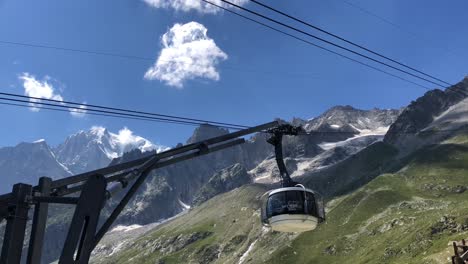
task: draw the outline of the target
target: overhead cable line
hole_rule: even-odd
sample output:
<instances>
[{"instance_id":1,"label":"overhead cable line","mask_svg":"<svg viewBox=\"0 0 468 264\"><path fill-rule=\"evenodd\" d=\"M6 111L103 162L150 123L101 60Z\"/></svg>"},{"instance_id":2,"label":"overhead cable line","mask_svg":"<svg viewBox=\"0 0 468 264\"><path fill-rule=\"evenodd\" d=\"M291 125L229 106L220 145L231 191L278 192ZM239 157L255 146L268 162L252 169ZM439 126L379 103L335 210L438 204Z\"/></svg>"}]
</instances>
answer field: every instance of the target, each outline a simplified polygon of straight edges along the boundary
<instances>
[{"instance_id":1,"label":"overhead cable line","mask_svg":"<svg viewBox=\"0 0 468 264\"><path fill-rule=\"evenodd\" d=\"M423 72L414 68L382 54L374 51L361 45L349 40L328 31L321 28L310 23L281 11L268 5L262 3L256 0L248 0L258 5L268 9L274 12L282 15L302 24L312 28L333 37L351 45L357 47L370 53L399 65L416 72L425 76L441 82L447 85L453 85L432 75Z\"/></svg>"},{"instance_id":2,"label":"overhead cable line","mask_svg":"<svg viewBox=\"0 0 468 264\"><path fill-rule=\"evenodd\" d=\"M122 54L109 52L95 51L82 49L70 48L48 45L19 42L12 41L0 40L0 43L12 45L16 45L29 47L51 49L60 50L74 52L85 53L95 55L99 55L116 57L120 58L141 60L148 61L153 61L154 58L139 56ZM200 0L229 12L242 16L242 15L238 14L237 13L205 0ZM240 71L244 71L253 72L254 70L246 69L241 69L233 67L229 67L223 66L227 69L230 69ZM189 65L199 65L196 63L192 63L180 61L176 62ZM280 32L280 30L275 29L264 24L258 21L255 21L274 30ZM255 71L261 73L270 74L273 72L264 72L255 70ZM365 65L364 63L351 59L351 60L360 64ZM163 60L159 60L165 62L173 62L175 61ZM430 82L439 86L444 86L436 83ZM252 19L243 16L245 18L252 20ZM317 44L313 46L319 47ZM424 77L423 80L428 81ZM287 33L285 34L294 37ZM290 73L293 74L299 74L297 73ZM418 78L417 76L411 75L413 76ZM372 67L370 68L377 69ZM369 67L368 65L365 66Z\"/></svg>"},{"instance_id":3,"label":"overhead cable line","mask_svg":"<svg viewBox=\"0 0 468 264\"><path fill-rule=\"evenodd\" d=\"M316 44L300 37L291 34L279 29L273 27L255 19L246 16L221 6L205 0L200 0L217 7L225 11L265 27L284 35L288 36L295 39L307 44L323 50L338 56L359 64L377 71L386 74L390 76L412 84L420 87L426 90L431 90L431 88L417 83L397 75L391 73L355 59L332 50Z\"/></svg>"},{"instance_id":4,"label":"overhead cable line","mask_svg":"<svg viewBox=\"0 0 468 264\"><path fill-rule=\"evenodd\" d=\"M197 126L199 125L189 124L183 123L175 121L161 121L144 118L130 117L126 117L118 115L106 114L101 113L85 112L77 112L76 110L76 113L87 115L103 116L108 117L123 118L133 120L149 121L156 122L170 123L177 124L186 125ZM9 103L0 101L0 105L14 106L19 107L34 109L48 110L62 112L69 113L74 112L69 110L50 107L40 106L34 106L30 104Z\"/></svg>"},{"instance_id":5,"label":"overhead cable line","mask_svg":"<svg viewBox=\"0 0 468 264\"><path fill-rule=\"evenodd\" d=\"M133 59L149 61L155 60L152 58L140 56L130 55L108 52L95 51L82 49L70 48L56 46L37 44L20 42L12 41L0 40L0 43L12 45L26 46L29 47L40 48L53 49L67 51L92 54L95 55L100 55L117 57L129 59ZM236 13L224 8L209 1L201 0L207 3L218 7L232 13ZM232 67L224 67L229 69L253 72L253 70L247 69L243 69ZM199 65L195 63L191 63L180 61L175 62L192 65ZM351 60L368 67L369 66L361 62L355 60ZM270 74L274 72L268 72L256 71L261 73ZM159 60L165 62L173 62L175 61L163 60ZM430 83L440 86L444 86L439 84L432 82ZM276 31L280 31L276 29L269 27ZM299 74L297 73L287 73L290 74ZM291 35L291 37L298 38ZM314 45L318 48L320 46ZM391 75L395 78L397 76ZM270 27L264 24L262 24L265 26ZM424 77L423 80L427 81ZM223 1L227 3L229 1ZM250 18L244 17L250 20ZM377 68L369 67L371 68L375 69ZM412 75L413 76L419 78L419 77ZM346 57L345 55L341 57ZM403 79L398 77L396 78ZM237 14L241 16L243 15ZM393 68L397 70L399 69ZM448 84L450 83L444 82ZM240 6L237 7L241 8ZM382 71L383 70L377 70Z\"/></svg>"},{"instance_id":6,"label":"overhead cable line","mask_svg":"<svg viewBox=\"0 0 468 264\"><path fill-rule=\"evenodd\" d=\"M10 93L0 92L0 95L8 96L10 97L25 98L31 100L42 100L62 104L66 104L73 105L79 107L66 107L68 108L75 109L77 112L85 110L93 110L90 108L94 108L108 110L121 112L142 115L149 115L147 116L162 118L162 121L166 121L169 119L174 119L178 121L184 121L200 123L207 123L231 127L248 128L248 126L234 124L207 120L191 118L183 117L172 115L167 115L155 113L126 109L106 106L91 104L86 104L69 101L63 101L36 97L17 94ZM84 106L88 109L81 109L80 106ZM33 101L29 101L29 103L35 104L37 103ZM0 97L0 99L6 99Z\"/></svg>"},{"instance_id":7,"label":"overhead cable line","mask_svg":"<svg viewBox=\"0 0 468 264\"><path fill-rule=\"evenodd\" d=\"M223 8L223 7L215 4L211 4L233 14L261 25L277 32L296 39L300 41L316 47L359 64L401 80L418 86L427 90L431 90L431 88L414 82L399 76L393 74L378 68L333 51L324 47L315 44L311 42L270 26L254 19L249 18L231 10ZM144 57L129 55L105 52L94 51L68 48L27 43L4 41L0 40L0 43L3 43L15 45L30 46L30 47L41 48L54 49L75 52L81 52L85 53L101 55L110 56L133 59L150 60L152 61L153 59ZM254 72L266 74L275 74L275 72L253 71L250 69L242 69L249 72ZM304 75L306 74L298 73L286 72L286 74L300 75ZM199 65L195 63L191 63L180 61L176 61L184 64ZM239 68L227 67L229 69L236 70L240 70ZM165 62L171 62L166 60L162 60ZM1 94L7 95L7 93L0 93ZM47 99L41 98L43 100Z\"/></svg>"},{"instance_id":8,"label":"overhead cable line","mask_svg":"<svg viewBox=\"0 0 468 264\"><path fill-rule=\"evenodd\" d=\"M236 12L229 9L206 0L200 0L214 6L225 11L245 19L268 28L284 35L291 37L300 41L316 47L323 50L341 57L345 58L354 62L375 70L393 77L415 85L425 89L429 91L432 89L428 87L420 84L419 84L407 79L378 68L373 66L357 60L342 54L326 48L286 32L273 27L255 19L246 16ZM459 95L463 98L466 98L468 95L462 91L449 89L450 92L453 92Z\"/></svg>"},{"instance_id":9,"label":"overhead cable line","mask_svg":"<svg viewBox=\"0 0 468 264\"><path fill-rule=\"evenodd\" d=\"M428 38L409 30L400 25L393 22L388 19L369 10L357 4L350 1L344 0L340 1L344 3L351 7L356 9L385 23L415 38L420 38L421 41L427 42ZM452 50L446 47L438 46L438 48L447 52L455 56L457 56L455 52Z\"/></svg>"},{"instance_id":10,"label":"overhead cable line","mask_svg":"<svg viewBox=\"0 0 468 264\"><path fill-rule=\"evenodd\" d=\"M328 44L356 55L377 63L406 74L419 79L433 84L439 86L445 86L440 84L426 78L417 75L389 64L363 54L340 45L317 36L307 32L269 17L236 4L225 0L219 0L225 3L238 8L244 11L259 17L292 30L308 36ZM220 7L219 6L210 1L206 0L199 0L213 5Z\"/></svg>"},{"instance_id":11,"label":"overhead cable line","mask_svg":"<svg viewBox=\"0 0 468 264\"><path fill-rule=\"evenodd\" d=\"M351 58L315 44L306 40L267 25L259 21L252 19L230 10L223 7L215 4L208 1L200 0L222 9L226 11L252 21L256 23L264 26L280 33L287 35L303 42L307 43L316 47L352 61L365 66L386 74L399 79L413 84L424 88L430 91L430 88L421 85L390 73L367 64ZM12 45L26 46L27 47L42 48L60 50L74 52L85 53L95 55L99 55L117 57L121 58L142 60L149 61L153 61L153 58L138 56L106 52L88 50L71 48L38 44L19 42L0 40L0 43ZM267 74L271 74L274 72L266 72L254 70L246 69L241 69L233 67L229 67L223 66L227 69L242 71L255 72ZM181 63L189 65L199 65L196 63L191 63L180 61L176 61L178 63ZM176 62L174 61L162 60L160 61L167 62ZM285 73L290 74L298 75L299 73ZM440 84L435 84L440 86Z\"/></svg>"},{"instance_id":12,"label":"overhead cable line","mask_svg":"<svg viewBox=\"0 0 468 264\"><path fill-rule=\"evenodd\" d=\"M28 47L39 48L50 49L73 52L84 53L95 55L109 56L114 57L139 60L151 61L153 60L152 58L132 55L128 55L108 52L98 51L94 51L82 49L70 48L56 46L48 45L37 44L21 42L12 41L0 40L0 43L12 45L23 46Z\"/></svg>"},{"instance_id":13,"label":"overhead cable line","mask_svg":"<svg viewBox=\"0 0 468 264\"><path fill-rule=\"evenodd\" d=\"M81 49L63 47L51 45L38 44L32 43L12 41L0 40L0 44L3 44L36 48L49 49L70 52L81 53L93 55L113 57L127 59L143 61L149 61L153 62L155 58L125 54L100 51ZM251 69L242 67L235 67L223 65L222 68L233 71L242 72L254 73L267 74L278 74L279 72L266 71L262 71L257 69ZM166 60L158 59L157 61L172 63L173 62L191 66L203 66L202 64L184 61L176 60ZM281 73L284 77L284 75L296 76L307 77L318 77L316 76L311 76L304 72L286 72L282 71Z\"/></svg>"},{"instance_id":14,"label":"overhead cable line","mask_svg":"<svg viewBox=\"0 0 468 264\"><path fill-rule=\"evenodd\" d=\"M121 118L133 120L147 121L154 122L169 123L182 125L197 126L209 123L199 123L201 124L190 123L172 120L161 120L143 117L132 117L116 114L111 114L90 112L86 111L81 114L90 115L110 117ZM14 106L19 107L34 109L40 109L60 112L69 113L71 110L60 108L54 108L64 105L53 104L48 105L50 106L32 105L30 104L36 104L36 102L33 103L28 101L24 101L16 103L3 102L1 97L0 100L0 105ZM356 133L352 131L334 131L328 130L324 131L314 130L298 133L299 136L317 136L330 134L349 135L355 135ZM398 132L397 134L413 135L422 134L434 134L452 132L458 132L467 127L461 127L457 129L430 130L424 131L419 131L418 133L402 132ZM209 124L217 127L237 130L241 130L241 128L236 128L224 126ZM268 133L268 131L261 131L258 133ZM371 136L386 136L384 135L368 135ZM247 126L246 126L246 128L252 128Z\"/></svg>"},{"instance_id":15,"label":"overhead cable line","mask_svg":"<svg viewBox=\"0 0 468 264\"><path fill-rule=\"evenodd\" d=\"M175 119L163 118L154 117L136 114L132 114L119 112L88 108L86 109L78 107L56 103L47 103L39 101L32 101L19 99L0 97L0 100L18 103L26 103L31 105L31 108L35 108L35 105L39 105L48 107L50 106L64 109L68 109L72 112L84 114L88 112L92 112L104 114L119 115L117 116L136 118L142 118L166 123L168 122L173 123L177 123L191 125L202 125L206 124L233 129L243 129L239 127L235 127L224 125L219 125L207 122L184 121ZM81 104L84 106L86 104Z\"/></svg>"}]
</instances>

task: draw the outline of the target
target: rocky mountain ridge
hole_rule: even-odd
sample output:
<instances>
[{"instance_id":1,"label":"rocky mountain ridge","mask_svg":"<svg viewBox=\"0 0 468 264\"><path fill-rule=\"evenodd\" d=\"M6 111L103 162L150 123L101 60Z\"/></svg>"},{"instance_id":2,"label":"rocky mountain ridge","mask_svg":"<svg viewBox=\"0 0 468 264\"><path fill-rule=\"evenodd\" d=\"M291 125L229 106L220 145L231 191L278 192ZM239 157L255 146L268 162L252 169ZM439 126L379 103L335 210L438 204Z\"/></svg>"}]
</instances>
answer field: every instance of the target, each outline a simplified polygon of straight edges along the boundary
<instances>
[{"instance_id":1,"label":"rocky mountain ridge","mask_svg":"<svg viewBox=\"0 0 468 264\"><path fill-rule=\"evenodd\" d=\"M328 222L316 231L302 234L281 234L265 230L259 223L259 197L268 188L264 185L248 185L215 197L194 208L185 215L171 221L139 238L136 242L110 259L96 258L105 263L123 263L130 259L137 262L142 260L166 263L177 263L183 261L191 263L259 263L263 262L282 263L288 262L301 263L341 263L346 260L355 263L372 263L376 261L394 263L445 263L447 256L445 244L449 241L464 238L468 229L468 213L466 205L466 173L467 147L466 126L468 119L462 116L468 112L468 100L447 96L445 92L435 90L426 94L411 104L390 126L392 130L387 133L382 128L385 122L373 127L358 127L351 123L340 125L334 120L327 122L329 116L316 118L314 129L342 129L349 134L334 141L322 138L302 139L286 138L286 164L296 175L301 183L324 194L330 200ZM248 172L255 178L275 173L275 162L269 156ZM320 156L333 162L317 170L309 168L311 163ZM176 248L161 243L166 238L178 244ZM347 147L351 154L339 159L343 147ZM303 125L308 121L294 118L293 123ZM306 155L299 147L302 143L310 152ZM466 86L466 78L462 83L448 90ZM416 140L417 144L409 144Z\"/></svg>"},{"instance_id":2,"label":"rocky mountain ridge","mask_svg":"<svg viewBox=\"0 0 468 264\"><path fill-rule=\"evenodd\" d=\"M49 146L46 141L42 139L31 143L24 142L12 147L8 147L0 148L0 177L4 183L0 187L0 193L9 192L13 184L17 182L29 183L33 185L37 184L39 177L46 176L56 179L108 166L112 159L122 156L126 152L136 149L143 151L160 151L167 148L152 143L148 140L138 136L133 135L131 131L125 128L121 130L117 134L113 133L102 127L95 126L87 131L80 131L67 137L65 141L54 148Z\"/></svg>"},{"instance_id":3,"label":"rocky mountain ridge","mask_svg":"<svg viewBox=\"0 0 468 264\"><path fill-rule=\"evenodd\" d=\"M397 147L404 153L431 143L439 141L451 133L433 133L429 139L421 140L415 136L427 127L440 115L445 111L464 100L468 95L468 77L465 77L462 81L444 90L437 89L426 92L425 94L409 104L401 113L396 120L390 127L385 137L384 141ZM444 128L447 124L440 124L439 130Z\"/></svg>"},{"instance_id":4,"label":"rocky mountain ridge","mask_svg":"<svg viewBox=\"0 0 468 264\"><path fill-rule=\"evenodd\" d=\"M139 192L122 213L116 223L125 226L138 224L145 225L169 218L186 210L186 204L190 205L197 202L197 197L209 198L214 195L228 191L245 182L246 177L240 177L240 184L235 184L224 180L221 171L238 163L246 172L238 175L247 175L254 180L260 176L257 171L267 171L276 168L276 164L268 161L273 158L273 148L265 141L267 134L257 134L248 140L245 144L160 169L152 173ZM374 127L379 128L375 130L370 126L363 126L359 123L367 124L361 119L355 119L351 124L363 130L356 129L344 134L337 134L296 137L284 137L284 152L294 176L300 177L304 172L325 166L331 166L381 138L382 131L379 129L389 121L379 123ZM107 144L110 133L103 130L95 130L87 133L80 132L68 138L65 143L55 150L61 155L75 157L70 159L59 159L78 170L90 167L89 160L102 162L106 160L113 149L111 144ZM67 218L63 217L61 221L55 221L49 227L49 232L56 235L46 239L53 239L55 243L46 243L44 261L52 261L60 250L59 246L64 237L58 235L63 229ZM220 135L226 134L228 130L206 125L202 125L194 131L193 136L186 141L189 143ZM337 107L332 111L336 114L316 119L321 121L323 129L326 123L330 126L343 121L347 111L355 111L361 114L366 111L347 107ZM111 162L114 164L138 158L151 152L143 153L138 147ZM314 161L314 167L303 166L323 153L323 159L319 158ZM385 113L394 113L390 120L396 119L397 111L381 110ZM321 147L321 144L336 144L337 149L333 152L334 147ZM375 115L382 113L374 110ZM368 136L367 140L359 140ZM267 176L272 179L272 175Z\"/></svg>"},{"instance_id":5,"label":"rocky mountain ridge","mask_svg":"<svg viewBox=\"0 0 468 264\"><path fill-rule=\"evenodd\" d=\"M8 147L0 148L0 178L2 182L0 185L0 193L10 192L14 183L19 182L28 182L33 184L37 184L37 179L42 176L48 176L56 179L72 175L72 172L68 168L58 161L53 151L44 140L39 140L30 144L25 142L19 144L14 147Z\"/></svg>"},{"instance_id":6,"label":"rocky mountain ridge","mask_svg":"<svg viewBox=\"0 0 468 264\"><path fill-rule=\"evenodd\" d=\"M395 122L396 119L403 109L383 109L375 108L368 110L357 109L351 106L347 105L345 106L336 106L331 108L321 115L315 118L313 118L304 122L304 128L308 131L338 131L359 133L361 131L373 131L383 127L388 127Z\"/></svg>"},{"instance_id":7,"label":"rocky mountain ridge","mask_svg":"<svg viewBox=\"0 0 468 264\"><path fill-rule=\"evenodd\" d=\"M144 152L156 150L161 152L165 147L156 145L144 138L139 136L133 135L132 131L126 128L121 129L117 134L109 131L105 127L93 126L89 131L81 131L68 137L63 143L57 146L54 150L56 154L58 161L62 163L75 173L80 173L107 166L112 160L121 156L125 153L134 149L138 149Z\"/></svg>"},{"instance_id":8,"label":"rocky mountain ridge","mask_svg":"<svg viewBox=\"0 0 468 264\"><path fill-rule=\"evenodd\" d=\"M274 158L272 146L266 143L266 134L257 134L248 140L245 144L182 163L160 169L154 172L154 175L144 188L141 195L137 195L135 206L129 206L129 208L138 208L138 210L130 209L124 213L121 219L143 219L139 224L147 224L156 219L167 217L178 213L184 209L177 201L179 200L189 204L194 202L199 191L215 175L221 171L237 164L248 171L252 179L256 181L263 176L265 171L275 170L277 163L271 162ZM330 135L325 138L321 135L317 136L291 137L284 137L284 153L288 160L288 164L294 176L301 176L304 171L331 165L344 159L373 143L383 138L381 127L396 119L400 110L380 110L376 109L370 110L373 114L366 114L366 110L358 110L348 106L346 107L336 107L314 120L321 120L322 125L338 123L348 116L347 111L360 113L361 118L357 118L347 123L363 129L362 131L356 130L352 133L343 135L337 133ZM223 135L229 132L225 129L202 124L186 142L191 143L212 137ZM120 159L114 160L115 163L137 158L141 155L136 151L125 155ZM381 120L374 126L366 125L362 118ZM338 150L333 146L326 149L319 146L324 143L337 144ZM277 180L274 175L268 175L268 179L263 178L263 182L269 182ZM315 160L314 167L308 167L303 164ZM324 152L328 152L320 158L315 158ZM314 124L320 121L311 121L310 124ZM216 192L224 192L228 190L219 190Z\"/></svg>"}]
</instances>

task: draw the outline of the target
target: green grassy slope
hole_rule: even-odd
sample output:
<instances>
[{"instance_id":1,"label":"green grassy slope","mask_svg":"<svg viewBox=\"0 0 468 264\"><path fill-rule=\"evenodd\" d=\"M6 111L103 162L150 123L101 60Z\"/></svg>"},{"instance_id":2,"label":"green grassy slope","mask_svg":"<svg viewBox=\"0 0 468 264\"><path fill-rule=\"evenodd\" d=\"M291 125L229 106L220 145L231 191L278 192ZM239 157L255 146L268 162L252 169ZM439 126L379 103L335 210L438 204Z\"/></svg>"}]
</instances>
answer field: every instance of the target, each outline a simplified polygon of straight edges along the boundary
<instances>
[{"instance_id":1,"label":"green grassy slope","mask_svg":"<svg viewBox=\"0 0 468 264\"><path fill-rule=\"evenodd\" d=\"M364 187L344 198L328 215L327 222L315 231L302 234L292 242L292 250L281 250L275 253L271 259L271 263L281 263L286 260L293 263L446 263L451 252L447 251L449 241L468 237L468 191L465 191L468 186L468 147L461 136L441 145L426 148L414 154L409 164L397 173L381 175Z\"/></svg>"},{"instance_id":2,"label":"green grassy slope","mask_svg":"<svg viewBox=\"0 0 468 264\"><path fill-rule=\"evenodd\" d=\"M248 248L251 243L261 237L262 228L259 222L259 197L267 190L261 185L248 185L216 197L204 203L200 206L164 225L146 236L141 238L118 255L99 261L106 263L126 263L130 262L139 263L208 263L214 261L218 263L237 263L241 256ZM282 245L284 240L288 240L287 235L277 233L269 237L271 244ZM263 256L258 250L257 257L266 260L269 256Z\"/></svg>"},{"instance_id":3,"label":"green grassy slope","mask_svg":"<svg viewBox=\"0 0 468 264\"><path fill-rule=\"evenodd\" d=\"M451 253L447 250L449 241L468 237L468 162L468 137L460 136L447 141L443 144L426 148L412 155L405 167L393 174L382 174L360 189L331 201L327 221L315 231L299 234L286 234L268 231L261 227L259 220L259 196L265 191L264 187L257 185L244 186L228 193L217 196L186 214L162 226L128 246L118 254L108 257L104 263L283 263L446 263Z\"/></svg>"}]
</instances>

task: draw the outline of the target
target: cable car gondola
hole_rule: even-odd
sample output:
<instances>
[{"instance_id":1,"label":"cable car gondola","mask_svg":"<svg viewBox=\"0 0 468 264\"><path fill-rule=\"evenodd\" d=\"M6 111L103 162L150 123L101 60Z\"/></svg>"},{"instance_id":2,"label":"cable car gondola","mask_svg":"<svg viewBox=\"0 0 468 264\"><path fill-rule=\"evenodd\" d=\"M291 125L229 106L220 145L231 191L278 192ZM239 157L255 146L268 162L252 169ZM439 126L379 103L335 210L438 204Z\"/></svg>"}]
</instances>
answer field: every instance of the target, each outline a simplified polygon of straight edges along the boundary
<instances>
[{"instance_id":1,"label":"cable car gondola","mask_svg":"<svg viewBox=\"0 0 468 264\"><path fill-rule=\"evenodd\" d=\"M283 158L282 145L282 135L297 135L301 128L285 124L269 131L272 135L267 141L275 147L275 154L277 163L281 177L281 188L275 189L268 192L263 195L262 203L261 220L263 225L271 227L273 230L281 232L303 232L313 230L317 227L317 225L325 220L324 206L322 198L318 193L306 188L301 184L294 182L287 171Z\"/></svg>"}]
</instances>

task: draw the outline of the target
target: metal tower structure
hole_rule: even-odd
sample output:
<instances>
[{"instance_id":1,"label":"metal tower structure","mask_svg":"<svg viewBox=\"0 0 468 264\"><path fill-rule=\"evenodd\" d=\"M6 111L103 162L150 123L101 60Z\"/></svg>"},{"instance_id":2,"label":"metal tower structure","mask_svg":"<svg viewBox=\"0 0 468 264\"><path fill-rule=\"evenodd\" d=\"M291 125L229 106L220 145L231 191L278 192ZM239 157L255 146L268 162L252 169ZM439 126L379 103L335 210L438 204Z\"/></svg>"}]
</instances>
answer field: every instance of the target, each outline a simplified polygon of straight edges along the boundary
<instances>
[{"instance_id":1,"label":"metal tower structure","mask_svg":"<svg viewBox=\"0 0 468 264\"><path fill-rule=\"evenodd\" d=\"M6 219L6 226L0 260L0 264L19 264L21 261L28 222L28 215L30 208L34 206L26 264L39 264L41 259L48 212L48 205L51 203L76 205L75 210L59 260L59 264L81 264L88 263L92 251L103 237L145 180L153 170L244 143L244 136L254 133L265 131L270 133L281 124L275 121L195 143L182 146L135 160L80 174L56 180L46 177L41 177L37 186L21 183L15 184L11 193L0 195L0 222ZM107 200L115 193L131 185L126 193L102 225L98 226L100 213Z\"/></svg>"}]
</instances>

